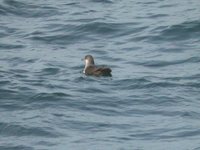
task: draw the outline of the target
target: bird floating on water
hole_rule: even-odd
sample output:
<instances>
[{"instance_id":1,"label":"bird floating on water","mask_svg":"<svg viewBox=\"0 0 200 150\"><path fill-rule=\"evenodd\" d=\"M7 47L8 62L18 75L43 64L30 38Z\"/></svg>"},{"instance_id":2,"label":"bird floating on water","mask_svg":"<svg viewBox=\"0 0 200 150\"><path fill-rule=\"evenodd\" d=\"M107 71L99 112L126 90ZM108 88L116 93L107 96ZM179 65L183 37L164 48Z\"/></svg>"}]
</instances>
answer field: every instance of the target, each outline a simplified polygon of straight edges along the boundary
<instances>
[{"instance_id":1,"label":"bird floating on water","mask_svg":"<svg viewBox=\"0 0 200 150\"><path fill-rule=\"evenodd\" d=\"M99 67L95 66L94 59L91 55L86 55L84 59L85 65L85 69L84 67L83 73L87 75L100 76L112 76L111 73L112 70L110 68L106 67Z\"/></svg>"}]
</instances>

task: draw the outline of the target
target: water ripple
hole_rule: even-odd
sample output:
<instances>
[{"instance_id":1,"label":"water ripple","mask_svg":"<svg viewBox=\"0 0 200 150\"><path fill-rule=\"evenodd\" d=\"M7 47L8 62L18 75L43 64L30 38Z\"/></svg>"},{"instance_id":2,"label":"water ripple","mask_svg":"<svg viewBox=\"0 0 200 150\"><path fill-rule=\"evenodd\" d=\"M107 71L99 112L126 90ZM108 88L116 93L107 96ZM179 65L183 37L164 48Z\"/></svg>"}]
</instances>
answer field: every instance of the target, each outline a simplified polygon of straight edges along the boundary
<instances>
[{"instance_id":1,"label":"water ripple","mask_svg":"<svg viewBox=\"0 0 200 150\"><path fill-rule=\"evenodd\" d=\"M0 135L1 143L0 149L10 150L17 149L93 149L99 148L104 149L140 149L144 150L150 147L155 150L166 149L198 149L200 133L199 126L200 113L199 104L200 75L199 70L200 57L199 10L200 6L197 1L180 0L168 2L159 0L137 1L129 0L125 1L117 0L89 0L83 1L75 0L44 0L31 1L21 0L1 0L0 5L0 84ZM87 76L82 73L84 65L81 59L88 54L94 55L96 65L109 66L112 70L112 77L95 77Z\"/></svg>"},{"instance_id":2,"label":"water ripple","mask_svg":"<svg viewBox=\"0 0 200 150\"><path fill-rule=\"evenodd\" d=\"M1 12L4 12L0 14L4 14L10 15L9 14L15 15L21 17L45 17L54 15L58 13L58 11L53 7L49 7L37 6L29 3L21 2L14 0L4 0L4 5L1 5L0 8L1 8Z\"/></svg>"},{"instance_id":3,"label":"water ripple","mask_svg":"<svg viewBox=\"0 0 200 150\"><path fill-rule=\"evenodd\" d=\"M164 67L172 65L182 64L187 63L196 63L200 62L200 57L194 56L196 57L192 57L185 59L181 60L169 61L160 61L156 60L158 61L155 60L143 62L139 63L140 62L135 62L135 64L140 65L147 67Z\"/></svg>"},{"instance_id":4,"label":"water ripple","mask_svg":"<svg viewBox=\"0 0 200 150\"><path fill-rule=\"evenodd\" d=\"M0 146L0 149L5 150L34 150L34 148L26 146L20 145L16 146Z\"/></svg>"},{"instance_id":5,"label":"water ripple","mask_svg":"<svg viewBox=\"0 0 200 150\"><path fill-rule=\"evenodd\" d=\"M51 131L54 129L49 128L45 128L33 127L29 127L18 125L11 125L6 123L2 123L2 122L0 123L1 131L0 131L2 135L11 136L38 136L55 137L59 136L59 134L55 134L55 132Z\"/></svg>"}]
</instances>

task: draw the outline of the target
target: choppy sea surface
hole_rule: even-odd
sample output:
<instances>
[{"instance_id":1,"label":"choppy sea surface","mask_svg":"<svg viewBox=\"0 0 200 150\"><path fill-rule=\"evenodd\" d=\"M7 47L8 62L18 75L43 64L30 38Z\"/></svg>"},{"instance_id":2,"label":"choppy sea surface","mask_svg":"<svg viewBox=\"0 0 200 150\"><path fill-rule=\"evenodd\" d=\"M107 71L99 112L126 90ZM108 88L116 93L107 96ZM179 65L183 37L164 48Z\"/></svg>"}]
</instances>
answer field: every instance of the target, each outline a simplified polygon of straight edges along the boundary
<instances>
[{"instance_id":1,"label":"choppy sea surface","mask_svg":"<svg viewBox=\"0 0 200 150\"><path fill-rule=\"evenodd\" d=\"M127 150L200 150L200 0L194 0L64 0L0 0L0 150ZM94 55L96 65L106 65L112 69L112 77L86 77L82 72L84 65L81 59L88 54Z\"/></svg>"}]
</instances>

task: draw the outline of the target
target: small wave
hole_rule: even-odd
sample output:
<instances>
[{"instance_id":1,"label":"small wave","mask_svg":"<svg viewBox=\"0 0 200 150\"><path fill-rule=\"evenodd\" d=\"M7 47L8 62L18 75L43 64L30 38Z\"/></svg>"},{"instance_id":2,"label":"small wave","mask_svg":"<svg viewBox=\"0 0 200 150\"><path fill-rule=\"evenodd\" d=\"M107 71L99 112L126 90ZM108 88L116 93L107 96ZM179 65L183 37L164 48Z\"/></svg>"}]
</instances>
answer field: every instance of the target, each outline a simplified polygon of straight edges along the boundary
<instances>
[{"instance_id":1,"label":"small wave","mask_svg":"<svg viewBox=\"0 0 200 150\"><path fill-rule=\"evenodd\" d=\"M28 70L20 69L11 69L8 71L12 74L21 74L23 76L22 74L25 74L30 72ZM30 61L29 59L28 63Z\"/></svg>"},{"instance_id":2,"label":"small wave","mask_svg":"<svg viewBox=\"0 0 200 150\"><path fill-rule=\"evenodd\" d=\"M28 98L27 105L27 106L31 106L28 108L35 109L41 108L41 109L53 107L73 107L71 106L75 105L73 99L72 101L73 97L73 96L69 94L67 94L63 92L57 92L47 93L43 92L43 93L34 94L33 96Z\"/></svg>"},{"instance_id":3,"label":"small wave","mask_svg":"<svg viewBox=\"0 0 200 150\"><path fill-rule=\"evenodd\" d=\"M147 5L153 5L159 2L154 1L150 1L148 2L136 2L136 4Z\"/></svg>"},{"instance_id":4,"label":"small wave","mask_svg":"<svg viewBox=\"0 0 200 150\"><path fill-rule=\"evenodd\" d=\"M178 3L168 4L164 4L160 3L162 4L158 7L161 8L168 8L169 7L170 8L175 7L179 4Z\"/></svg>"},{"instance_id":5,"label":"small wave","mask_svg":"<svg viewBox=\"0 0 200 150\"><path fill-rule=\"evenodd\" d=\"M89 23L84 25L80 25L77 29L82 32L89 32L101 34L109 34L116 31L120 28L121 25L117 24L110 23L100 22L95 22L93 23Z\"/></svg>"},{"instance_id":6,"label":"small wave","mask_svg":"<svg viewBox=\"0 0 200 150\"><path fill-rule=\"evenodd\" d=\"M198 79L196 80L200 79L200 74L193 74L195 75L191 75L179 77L167 77L162 79L167 80L176 81L183 80L193 80Z\"/></svg>"},{"instance_id":7,"label":"small wave","mask_svg":"<svg viewBox=\"0 0 200 150\"><path fill-rule=\"evenodd\" d=\"M192 76L188 77L181 77L163 78L156 77L146 76L148 77L138 78L133 79L135 78L121 80L115 81L112 85L112 89L115 90L115 89L119 90L131 90L138 89L136 90L145 89L156 89L167 88L171 89L176 88L187 88L185 87L193 88L197 88L197 90L200 86L200 83L194 81L192 82L187 80L192 78L193 80ZM199 78L198 76L197 79Z\"/></svg>"},{"instance_id":8,"label":"small wave","mask_svg":"<svg viewBox=\"0 0 200 150\"><path fill-rule=\"evenodd\" d=\"M147 67L165 67L167 66L180 64L187 63L196 63L200 62L200 57L192 57L190 58L181 60L169 61L161 61L159 60L155 61L151 60L153 61L139 62L134 62L135 64L140 65Z\"/></svg>"},{"instance_id":9,"label":"small wave","mask_svg":"<svg viewBox=\"0 0 200 150\"><path fill-rule=\"evenodd\" d=\"M0 81L0 86L9 85L10 83L10 81L6 80L8 81Z\"/></svg>"},{"instance_id":10,"label":"small wave","mask_svg":"<svg viewBox=\"0 0 200 150\"><path fill-rule=\"evenodd\" d=\"M174 25L171 26L166 29L165 29L160 33L160 37L168 40L174 40L172 39L179 40L187 40L189 38L196 38L200 36L200 22L198 21L192 21L190 22L184 22L180 24Z\"/></svg>"},{"instance_id":11,"label":"small wave","mask_svg":"<svg viewBox=\"0 0 200 150\"><path fill-rule=\"evenodd\" d=\"M90 0L91 2L102 3L113 3L113 1L109 0Z\"/></svg>"},{"instance_id":12,"label":"small wave","mask_svg":"<svg viewBox=\"0 0 200 150\"><path fill-rule=\"evenodd\" d=\"M198 21L192 21L190 22L184 22L180 24L168 26L159 26L151 30L151 33L147 35L140 35L136 37L133 38L133 40L138 41L147 41L153 43L159 43L160 45L160 41L170 41L170 42L175 40L176 41L184 41L189 39L195 41L199 41L200 32L199 27L200 29L200 22ZM184 44L183 42L182 44Z\"/></svg>"},{"instance_id":13,"label":"small wave","mask_svg":"<svg viewBox=\"0 0 200 150\"><path fill-rule=\"evenodd\" d=\"M52 34L54 31L54 35L47 35L43 32L39 32L39 34L35 34L34 32L26 36L29 38L33 40L42 41L49 43L56 44L68 44L80 41L90 41L95 39L99 36L107 37L123 36L131 33L140 32L140 31L145 29L147 27L140 27L133 30L133 28L131 31L131 26L135 23L116 23L98 22L86 22L88 23L83 23L80 25L74 26L76 25L52 25L47 27L48 29L50 28ZM38 32L39 31L35 32L38 33ZM99 35L98 36L94 36L97 35Z\"/></svg>"},{"instance_id":14,"label":"small wave","mask_svg":"<svg viewBox=\"0 0 200 150\"><path fill-rule=\"evenodd\" d=\"M68 97L72 96L71 95L60 92L56 92L52 93L41 93L37 94L30 99L46 100L50 101L54 100L52 101L62 99Z\"/></svg>"},{"instance_id":15,"label":"small wave","mask_svg":"<svg viewBox=\"0 0 200 150\"><path fill-rule=\"evenodd\" d=\"M60 71L60 69L59 68L55 68L49 67L51 68L45 68L40 71L41 72L36 72L40 74L38 75L55 75L59 73Z\"/></svg>"},{"instance_id":16,"label":"small wave","mask_svg":"<svg viewBox=\"0 0 200 150\"><path fill-rule=\"evenodd\" d=\"M20 45L16 44L17 45L11 44L1 44L0 42L0 49L20 49L26 47L24 45Z\"/></svg>"},{"instance_id":17,"label":"small wave","mask_svg":"<svg viewBox=\"0 0 200 150\"><path fill-rule=\"evenodd\" d=\"M7 145L5 146L0 146L0 149L3 150L34 150L34 148L32 147L21 145L12 146L10 145L11 146Z\"/></svg>"},{"instance_id":18,"label":"small wave","mask_svg":"<svg viewBox=\"0 0 200 150\"><path fill-rule=\"evenodd\" d=\"M0 33L0 38L2 38L10 36L10 35L15 33L18 29L16 28L12 28L4 25L0 25L0 30L1 28ZM1 47L0 48L6 48L4 49L8 48L9 50L11 44L11 48L15 48L15 45L12 45L10 42L9 44L1 42L0 45ZM16 48L18 48L19 44L16 44ZM19 45L21 46L23 45ZM24 47L20 47L22 48Z\"/></svg>"},{"instance_id":19,"label":"small wave","mask_svg":"<svg viewBox=\"0 0 200 150\"><path fill-rule=\"evenodd\" d=\"M80 2L71 2L63 5L69 5L70 6L80 4Z\"/></svg>"},{"instance_id":20,"label":"small wave","mask_svg":"<svg viewBox=\"0 0 200 150\"><path fill-rule=\"evenodd\" d=\"M166 14L152 14L147 17L152 18L153 18L153 19L167 17L169 15Z\"/></svg>"},{"instance_id":21,"label":"small wave","mask_svg":"<svg viewBox=\"0 0 200 150\"><path fill-rule=\"evenodd\" d=\"M163 139L177 139L185 137L185 138L188 137L195 137L199 135L200 131L199 129L192 129L194 130L184 128L182 127L183 128L167 129L157 129L144 131L140 133L129 134L129 137L133 139L142 139L144 140L149 138L150 136L152 141L153 138L154 140Z\"/></svg>"},{"instance_id":22,"label":"small wave","mask_svg":"<svg viewBox=\"0 0 200 150\"><path fill-rule=\"evenodd\" d=\"M56 137L60 135L51 128L39 127L31 127L19 125L17 125L6 123L2 123L1 121L0 126L1 130L2 128L1 133L1 135L12 136L32 136L30 135L34 136L38 136L49 137L47 138L52 137Z\"/></svg>"},{"instance_id":23,"label":"small wave","mask_svg":"<svg viewBox=\"0 0 200 150\"><path fill-rule=\"evenodd\" d=\"M154 82L156 83L152 82L150 83L143 83L135 84L131 84L123 88L129 90L138 89L142 89L157 88L168 88L166 87L171 88L179 86L183 86L176 83L168 82Z\"/></svg>"},{"instance_id":24,"label":"small wave","mask_svg":"<svg viewBox=\"0 0 200 150\"><path fill-rule=\"evenodd\" d=\"M28 71L29 70L20 69L16 69L15 70L16 66L23 64L27 65L35 62L37 59L33 59L18 57L15 57L7 59L7 62L9 59L9 62L12 67L12 69L8 70L13 72L11 73L27 73Z\"/></svg>"},{"instance_id":25,"label":"small wave","mask_svg":"<svg viewBox=\"0 0 200 150\"><path fill-rule=\"evenodd\" d=\"M148 79L144 78L138 78L134 79L125 79L117 80L114 85L117 86L119 83L119 86L122 82L124 84L137 83L149 83L150 81Z\"/></svg>"},{"instance_id":26,"label":"small wave","mask_svg":"<svg viewBox=\"0 0 200 150\"><path fill-rule=\"evenodd\" d=\"M63 45L74 44L74 42L83 41L92 40L89 38L90 39L86 38L84 38L82 37L86 35L70 34L58 34L60 35L47 36L43 35L45 36L39 35L41 36L32 36L30 37L31 39L36 41L43 42L50 44L58 44Z\"/></svg>"},{"instance_id":27,"label":"small wave","mask_svg":"<svg viewBox=\"0 0 200 150\"><path fill-rule=\"evenodd\" d=\"M0 6L1 12L0 14L5 14L9 15L10 14L15 15L21 17L44 17L51 16L57 14L58 14L58 12L54 7L38 6L25 2L21 2L14 0L4 0L4 5L2 5Z\"/></svg>"},{"instance_id":28,"label":"small wave","mask_svg":"<svg viewBox=\"0 0 200 150\"><path fill-rule=\"evenodd\" d=\"M88 87L90 88L79 89L80 92L89 93L96 94L94 93L99 93L103 94L104 93L108 93L108 91L98 88L92 88Z\"/></svg>"},{"instance_id":29,"label":"small wave","mask_svg":"<svg viewBox=\"0 0 200 150\"><path fill-rule=\"evenodd\" d=\"M2 7L0 3L0 15L6 15L6 13L3 6Z\"/></svg>"}]
</instances>

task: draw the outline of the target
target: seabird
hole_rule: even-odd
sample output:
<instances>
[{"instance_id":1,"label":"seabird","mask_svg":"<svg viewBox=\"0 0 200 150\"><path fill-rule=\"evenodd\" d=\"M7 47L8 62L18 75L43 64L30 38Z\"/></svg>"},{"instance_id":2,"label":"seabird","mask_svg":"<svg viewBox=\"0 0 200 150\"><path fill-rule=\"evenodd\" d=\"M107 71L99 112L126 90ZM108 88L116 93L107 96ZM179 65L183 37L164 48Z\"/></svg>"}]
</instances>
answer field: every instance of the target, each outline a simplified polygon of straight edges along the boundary
<instances>
[{"instance_id":1,"label":"seabird","mask_svg":"<svg viewBox=\"0 0 200 150\"><path fill-rule=\"evenodd\" d=\"M83 73L87 75L100 76L112 76L111 73L112 70L110 68L104 67L99 67L95 66L94 60L92 56L90 55L86 55L84 59L85 65L85 69L84 67Z\"/></svg>"}]
</instances>

